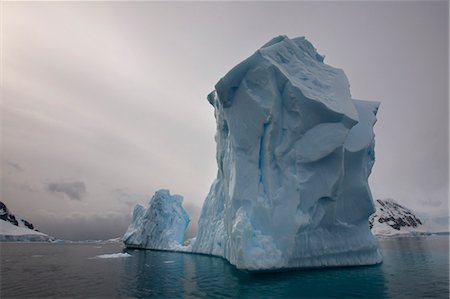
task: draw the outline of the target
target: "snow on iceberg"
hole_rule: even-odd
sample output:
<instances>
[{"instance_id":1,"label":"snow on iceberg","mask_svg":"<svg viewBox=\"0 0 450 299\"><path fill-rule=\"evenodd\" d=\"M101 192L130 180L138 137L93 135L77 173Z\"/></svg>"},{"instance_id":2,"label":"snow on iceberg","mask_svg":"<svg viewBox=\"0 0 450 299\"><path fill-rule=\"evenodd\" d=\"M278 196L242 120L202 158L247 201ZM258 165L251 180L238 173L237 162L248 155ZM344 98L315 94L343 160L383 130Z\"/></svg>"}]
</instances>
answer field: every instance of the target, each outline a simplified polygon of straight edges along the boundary
<instances>
[{"instance_id":1,"label":"snow on iceberg","mask_svg":"<svg viewBox=\"0 0 450 299\"><path fill-rule=\"evenodd\" d=\"M173 250L182 246L184 239L185 232L190 220L188 215L182 206L183 197L179 195L171 195L168 190L158 190L151 199L147 209L140 205L136 205L134 209L132 221L127 231L123 237L123 241L128 248L140 248L166 250Z\"/></svg>"},{"instance_id":2,"label":"snow on iceberg","mask_svg":"<svg viewBox=\"0 0 450 299\"><path fill-rule=\"evenodd\" d=\"M371 194L367 180L374 162L374 135L372 129L379 103L354 100L350 97L349 83L343 71L324 64L323 59L309 41L302 37L291 39L281 36L275 38L227 73L216 85L208 100L215 110L218 173L202 208L198 234L192 248L193 252L222 256L238 268L250 270L268 270L289 268L364 265L379 263L382 259L375 239L369 229L368 217L375 211Z\"/></svg>"}]
</instances>

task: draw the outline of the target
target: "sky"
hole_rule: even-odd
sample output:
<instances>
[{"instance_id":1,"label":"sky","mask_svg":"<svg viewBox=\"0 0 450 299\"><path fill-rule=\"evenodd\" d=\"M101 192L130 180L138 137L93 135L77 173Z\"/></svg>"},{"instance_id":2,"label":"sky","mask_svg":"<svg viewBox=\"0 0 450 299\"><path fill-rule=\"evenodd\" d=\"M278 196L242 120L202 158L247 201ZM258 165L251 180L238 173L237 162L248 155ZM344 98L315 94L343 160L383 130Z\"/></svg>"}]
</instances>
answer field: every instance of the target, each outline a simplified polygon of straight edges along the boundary
<instances>
[{"instance_id":1,"label":"sky","mask_svg":"<svg viewBox=\"0 0 450 299\"><path fill-rule=\"evenodd\" d=\"M193 236L202 204L216 175L215 148L215 118L206 97L220 78L272 38L279 35L306 36L325 58L325 63L344 70L350 82L352 98L381 101L376 127L376 162L369 180L374 198L392 198L412 209L432 215L448 215L449 183L449 90L449 1L365 1L324 2L1 2L1 33L0 198L13 212L30 221L40 230L56 237L73 240L114 238L122 235L130 222L133 206L138 203L146 206L154 191L163 188L184 196L184 205L192 219L187 236Z\"/></svg>"}]
</instances>

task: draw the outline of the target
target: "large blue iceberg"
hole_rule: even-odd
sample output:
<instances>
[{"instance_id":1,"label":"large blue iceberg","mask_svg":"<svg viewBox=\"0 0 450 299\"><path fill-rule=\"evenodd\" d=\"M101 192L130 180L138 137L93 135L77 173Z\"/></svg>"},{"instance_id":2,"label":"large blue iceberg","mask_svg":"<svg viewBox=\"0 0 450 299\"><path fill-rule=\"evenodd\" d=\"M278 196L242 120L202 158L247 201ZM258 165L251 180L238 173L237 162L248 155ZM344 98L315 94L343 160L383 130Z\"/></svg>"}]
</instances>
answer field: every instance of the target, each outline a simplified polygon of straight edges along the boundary
<instances>
[{"instance_id":1,"label":"large blue iceberg","mask_svg":"<svg viewBox=\"0 0 450 299\"><path fill-rule=\"evenodd\" d=\"M198 226L198 236L185 251L222 256L239 269L254 270L268 270L336 266L366 265L379 263L382 259L375 240L369 228L368 218L375 210L368 182L374 160L374 137L373 128L379 103L352 99L347 78L342 70L326 65L311 43L303 37L290 39L284 35L273 39L227 73L216 85L208 100L214 108L217 125L216 137L218 173L203 206Z\"/></svg>"}]
</instances>

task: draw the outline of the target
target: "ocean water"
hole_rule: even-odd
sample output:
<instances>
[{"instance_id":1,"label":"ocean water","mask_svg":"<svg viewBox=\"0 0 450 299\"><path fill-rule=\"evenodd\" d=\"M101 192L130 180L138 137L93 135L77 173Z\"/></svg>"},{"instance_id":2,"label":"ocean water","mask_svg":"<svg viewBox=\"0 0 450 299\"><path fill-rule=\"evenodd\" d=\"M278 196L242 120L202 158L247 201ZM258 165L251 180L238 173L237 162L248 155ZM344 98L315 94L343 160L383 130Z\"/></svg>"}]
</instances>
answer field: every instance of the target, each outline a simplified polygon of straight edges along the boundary
<instances>
[{"instance_id":1,"label":"ocean water","mask_svg":"<svg viewBox=\"0 0 450 299\"><path fill-rule=\"evenodd\" d=\"M354 267L258 274L252 274L237 270L223 259L209 256L146 250L124 250L121 244L112 244L90 243L86 244L8 243L0 244L1 265L0 270L0 298L19 297L101 297L105 298L118 297L166 297L175 298L186 297L217 298L222 297L245 298L276 298L280 297L301 298L449 298L449 235L436 235L432 236L385 238L378 239L384 260L382 264L374 266ZM127 252L132 257L106 258L95 258L100 255L118 253Z\"/></svg>"}]
</instances>

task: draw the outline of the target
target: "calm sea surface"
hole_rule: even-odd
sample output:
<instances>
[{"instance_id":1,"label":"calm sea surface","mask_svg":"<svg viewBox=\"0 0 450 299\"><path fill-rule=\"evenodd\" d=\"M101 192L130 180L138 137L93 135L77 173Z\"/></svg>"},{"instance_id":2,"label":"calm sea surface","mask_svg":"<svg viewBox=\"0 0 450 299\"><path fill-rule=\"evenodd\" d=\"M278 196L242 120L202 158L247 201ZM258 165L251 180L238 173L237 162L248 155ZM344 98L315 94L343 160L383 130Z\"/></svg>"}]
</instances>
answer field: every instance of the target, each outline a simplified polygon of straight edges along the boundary
<instances>
[{"instance_id":1,"label":"calm sea surface","mask_svg":"<svg viewBox=\"0 0 450 299\"><path fill-rule=\"evenodd\" d=\"M200 297L206 298L223 297L271 298L282 297L308 298L315 297L352 298L356 297L373 298L449 298L449 235L434 236L387 238L379 240L384 260L383 264L374 266L342 268L263 274L251 274L237 270L223 259L210 256L143 250L124 250L121 244L83 244L1 243L0 298L17 297ZM132 257L104 259L95 258L97 255L128 252Z\"/></svg>"}]
</instances>

